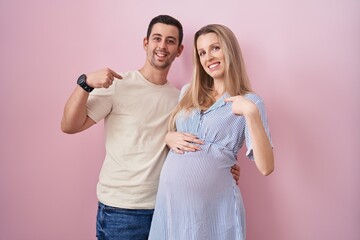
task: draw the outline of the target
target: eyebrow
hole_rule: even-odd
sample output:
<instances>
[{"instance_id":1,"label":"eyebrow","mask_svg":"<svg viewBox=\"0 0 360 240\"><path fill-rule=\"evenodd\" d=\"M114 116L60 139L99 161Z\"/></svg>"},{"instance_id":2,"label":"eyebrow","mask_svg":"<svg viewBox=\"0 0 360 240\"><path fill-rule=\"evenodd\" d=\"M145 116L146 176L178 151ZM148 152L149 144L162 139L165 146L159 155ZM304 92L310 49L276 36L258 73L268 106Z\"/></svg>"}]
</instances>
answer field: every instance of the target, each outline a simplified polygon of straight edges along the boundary
<instances>
[{"instance_id":1,"label":"eyebrow","mask_svg":"<svg viewBox=\"0 0 360 240\"><path fill-rule=\"evenodd\" d=\"M216 42L211 44L210 43L209 48L213 47L217 45L218 46L220 46L220 42ZM197 51L205 50L203 48L198 48Z\"/></svg>"},{"instance_id":2,"label":"eyebrow","mask_svg":"<svg viewBox=\"0 0 360 240\"><path fill-rule=\"evenodd\" d=\"M155 33L150 36L163 36L161 34Z\"/></svg>"},{"instance_id":3,"label":"eyebrow","mask_svg":"<svg viewBox=\"0 0 360 240\"><path fill-rule=\"evenodd\" d=\"M171 39L177 42L177 38L172 36L168 36L168 37L165 38L167 39ZM156 36L159 37L164 37L162 35L158 33L155 33L150 36L152 37Z\"/></svg>"}]
</instances>

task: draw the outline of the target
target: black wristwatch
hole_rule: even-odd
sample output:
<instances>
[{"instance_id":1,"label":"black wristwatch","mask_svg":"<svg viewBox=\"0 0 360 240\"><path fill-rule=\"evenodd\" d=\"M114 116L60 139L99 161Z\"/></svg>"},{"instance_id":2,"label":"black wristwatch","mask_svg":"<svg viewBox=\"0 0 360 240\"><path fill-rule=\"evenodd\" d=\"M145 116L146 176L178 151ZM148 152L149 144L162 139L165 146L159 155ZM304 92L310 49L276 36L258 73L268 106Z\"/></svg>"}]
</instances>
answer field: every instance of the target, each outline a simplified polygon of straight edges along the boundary
<instances>
[{"instance_id":1,"label":"black wristwatch","mask_svg":"<svg viewBox=\"0 0 360 240\"><path fill-rule=\"evenodd\" d=\"M90 92L95 88L90 87L86 82L87 77L85 76L87 75L83 74L81 75L80 76L77 81L77 84L85 90L85 91Z\"/></svg>"}]
</instances>

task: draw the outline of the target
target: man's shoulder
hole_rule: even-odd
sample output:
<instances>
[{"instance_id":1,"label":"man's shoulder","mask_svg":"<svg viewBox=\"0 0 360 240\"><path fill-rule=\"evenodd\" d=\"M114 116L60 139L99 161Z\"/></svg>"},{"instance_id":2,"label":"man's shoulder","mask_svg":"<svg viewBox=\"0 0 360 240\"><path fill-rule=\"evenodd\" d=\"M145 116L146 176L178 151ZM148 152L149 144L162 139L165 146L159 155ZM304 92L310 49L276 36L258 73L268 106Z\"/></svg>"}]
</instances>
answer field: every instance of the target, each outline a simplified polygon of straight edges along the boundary
<instances>
[{"instance_id":1,"label":"man's shoulder","mask_svg":"<svg viewBox=\"0 0 360 240\"><path fill-rule=\"evenodd\" d=\"M174 91L175 92L180 93L180 91L177 87L172 84L172 83L169 82L166 84L170 91Z\"/></svg>"},{"instance_id":2,"label":"man's shoulder","mask_svg":"<svg viewBox=\"0 0 360 240\"><path fill-rule=\"evenodd\" d=\"M120 75L122 76L122 80L126 80L134 78L138 78L139 77L137 71L135 70L131 70L133 71L129 71L121 72Z\"/></svg>"},{"instance_id":3,"label":"man's shoulder","mask_svg":"<svg viewBox=\"0 0 360 240\"><path fill-rule=\"evenodd\" d=\"M140 74L135 70L131 70L133 71L127 71L121 72L118 74L122 76L122 79L118 79L120 80L116 81L116 85L123 86L123 87L125 86L129 87L130 86L134 86L134 87L140 84L142 84L143 81Z\"/></svg>"}]
</instances>

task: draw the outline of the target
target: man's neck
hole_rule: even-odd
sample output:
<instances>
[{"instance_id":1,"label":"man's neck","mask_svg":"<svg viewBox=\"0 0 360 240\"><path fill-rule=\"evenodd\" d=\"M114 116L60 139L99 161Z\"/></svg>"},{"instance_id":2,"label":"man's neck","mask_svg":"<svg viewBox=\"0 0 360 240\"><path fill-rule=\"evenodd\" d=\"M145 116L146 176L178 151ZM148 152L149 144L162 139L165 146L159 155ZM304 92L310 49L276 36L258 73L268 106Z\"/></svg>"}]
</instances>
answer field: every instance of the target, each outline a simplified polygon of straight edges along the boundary
<instances>
[{"instance_id":1,"label":"man's neck","mask_svg":"<svg viewBox=\"0 0 360 240\"><path fill-rule=\"evenodd\" d=\"M164 70L160 70L152 68L149 68L145 66L140 69L139 70L139 71L143 76L146 80L154 84L159 85L163 85L167 83L167 81L168 69Z\"/></svg>"}]
</instances>

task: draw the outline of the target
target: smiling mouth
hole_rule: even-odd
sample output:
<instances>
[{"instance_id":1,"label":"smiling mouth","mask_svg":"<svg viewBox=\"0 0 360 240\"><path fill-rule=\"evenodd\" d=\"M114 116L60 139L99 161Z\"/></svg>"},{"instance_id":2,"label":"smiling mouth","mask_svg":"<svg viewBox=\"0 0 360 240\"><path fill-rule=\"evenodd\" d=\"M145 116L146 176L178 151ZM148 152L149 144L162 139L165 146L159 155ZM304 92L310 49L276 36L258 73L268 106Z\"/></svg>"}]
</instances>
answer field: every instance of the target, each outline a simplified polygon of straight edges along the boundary
<instances>
[{"instance_id":1,"label":"smiling mouth","mask_svg":"<svg viewBox=\"0 0 360 240\"><path fill-rule=\"evenodd\" d=\"M156 56L161 57L165 57L169 54L162 52L155 52Z\"/></svg>"},{"instance_id":2,"label":"smiling mouth","mask_svg":"<svg viewBox=\"0 0 360 240\"><path fill-rule=\"evenodd\" d=\"M208 67L210 70L220 65L220 62L215 62L217 63L210 64Z\"/></svg>"}]
</instances>

